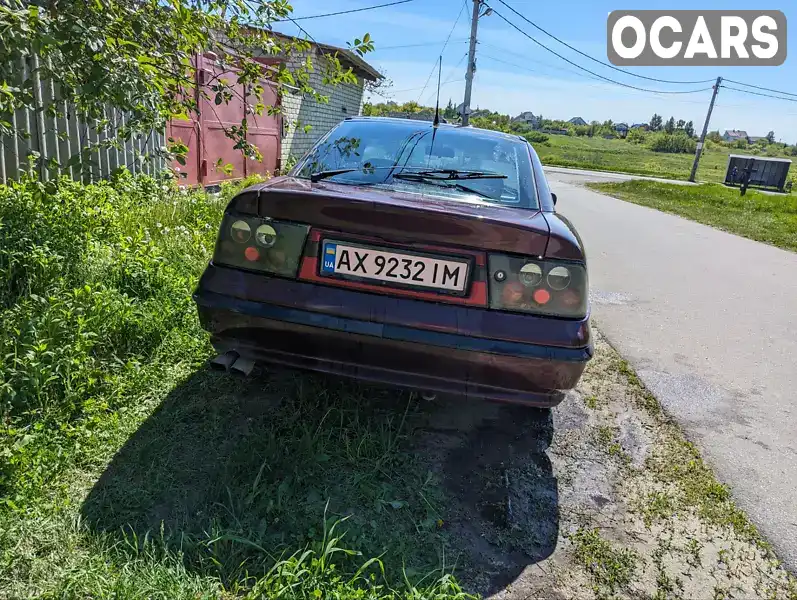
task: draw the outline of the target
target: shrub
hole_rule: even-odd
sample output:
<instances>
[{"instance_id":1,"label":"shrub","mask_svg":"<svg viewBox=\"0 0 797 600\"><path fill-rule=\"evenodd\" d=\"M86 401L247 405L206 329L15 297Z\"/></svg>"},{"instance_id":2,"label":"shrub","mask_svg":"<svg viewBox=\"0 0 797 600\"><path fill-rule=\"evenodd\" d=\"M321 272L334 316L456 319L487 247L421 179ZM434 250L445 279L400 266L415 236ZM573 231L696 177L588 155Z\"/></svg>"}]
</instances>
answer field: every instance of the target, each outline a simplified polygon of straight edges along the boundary
<instances>
[{"instance_id":1,"label":"shrub","mask_svg":"<svg viewBox=\"0 0 797 600\"><path fill-rule=\"evenodd\" d=\"M522 136L532 144L543 144L547 142L549 138L549 136L543 133L536 131L530 131Z\"/></svg>"},{"instance_id":2,"label":"shrub","mask_svg":"<svg viewBox=\"0 0 797 600\"><path fill-rule=\"evenodd\" d=\"M170 178L135 177L124 171L113 181L86 185L64 178L44 184L30 179L0 187L0 456L0 496L15 497L10 491L34 493L59 472L68 456L91 443L75 433L123 400L122 390L136 382L144 365L150 363L173 334L195 338L192 348L203 349L204 343L189 295L211 252L223 208L236 186L224 185L219 196L177 188ZM200 360L188 352L180 360Z\"/></svg>"},{"instance_id":3,"label":"shrub","mask_svg":"<svg viewBox=\"0 0 797 600\"><path fill-rule=\"evenodd\" d=\"M696 149L696 141L682 133L669 134L660 132L650 136L648 142L648 146L653 152L676 153L694 153Z\"/></svg>"},{"instance_id":4,"label":"shrub","mask_svg":"<svg viewBox=\"0 0 797 600\"><path fill-rule=\"evenodd\" d=\"M611 126L603 125L596 130L595 135L608 139L615 139L619 137L619 133Z\"/></svg>"},{"instance_id":5,"label":"shrub","mask_svg":"<svg viewBox=\"0 0 797 600\"><path fill-rule=\"evenodd\" d=\"M630 128L626 137L626 141L633 143L640 144L644 144L648 136L646 132L641 128Z\"/></svg>"}]
</instances>

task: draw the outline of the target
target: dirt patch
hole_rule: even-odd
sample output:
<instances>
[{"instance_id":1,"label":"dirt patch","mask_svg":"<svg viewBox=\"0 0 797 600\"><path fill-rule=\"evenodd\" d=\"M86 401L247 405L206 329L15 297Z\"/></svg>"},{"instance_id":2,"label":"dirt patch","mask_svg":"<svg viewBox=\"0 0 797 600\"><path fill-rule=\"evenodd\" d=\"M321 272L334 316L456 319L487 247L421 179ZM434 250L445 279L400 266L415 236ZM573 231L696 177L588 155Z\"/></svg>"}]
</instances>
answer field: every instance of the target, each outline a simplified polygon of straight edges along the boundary
<instances>
[{"instance_id":1,"label":"dirt patch","mask_svg":"<svg viewBox=\"0 0 797 600\"><path fill-rule=\"evenodd\" d=\"M595 357L578 386L556 410L540 411L474 403L452 405L449 399L441 399L430 413L419 442L444 481L451 501L446 528L457 555L457 575L466 588L500 600L535 598L797 598L797 585L741 511L734 506L727 488L718 483L700 457L608 343L598 333Z\"/></svg>"}]
</instances>

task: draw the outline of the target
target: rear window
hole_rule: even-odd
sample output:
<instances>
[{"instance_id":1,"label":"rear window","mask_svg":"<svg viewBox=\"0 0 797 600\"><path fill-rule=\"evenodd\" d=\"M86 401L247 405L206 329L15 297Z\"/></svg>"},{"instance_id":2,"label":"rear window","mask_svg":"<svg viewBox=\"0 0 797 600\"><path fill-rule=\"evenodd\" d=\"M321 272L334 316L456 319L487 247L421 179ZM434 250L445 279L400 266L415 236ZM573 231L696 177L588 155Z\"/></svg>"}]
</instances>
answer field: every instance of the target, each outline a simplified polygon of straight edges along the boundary
<instances>
[{"instance_id":1,"label":"rear window","mask_svg":"<svg viewBox=\"0 0 797 600\"><path fill-rule=\"evenodd\" d=\"M311 174L334 170L355 169L326 178L336 183L390 188L410 193L443 196L464 201L478 201L537 210L529 151L524 141L468 128L439 127L436 132L429 122L352 120L344 122L330 132L293 170L294 177L310 178ZM503 176L499 178L474 178L439 181L406 181L394 175L431 170L451 170L464 174L476 172Z\"/></svg>"}]
</instances>

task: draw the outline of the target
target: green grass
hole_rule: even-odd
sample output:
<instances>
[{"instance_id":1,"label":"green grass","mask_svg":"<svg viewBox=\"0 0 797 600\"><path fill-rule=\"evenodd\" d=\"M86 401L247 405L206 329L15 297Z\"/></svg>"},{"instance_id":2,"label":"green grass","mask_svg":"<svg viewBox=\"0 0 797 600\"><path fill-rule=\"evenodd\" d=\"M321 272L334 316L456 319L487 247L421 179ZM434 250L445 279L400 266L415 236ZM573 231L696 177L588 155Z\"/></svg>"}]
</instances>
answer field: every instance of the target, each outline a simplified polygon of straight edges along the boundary
<instances>
[{"instance_id":1,"label":"green grass","mask_svg":"<svg viewBox=\"0 0 797 600\"><path fill-rule=\"evenodd\" d=\"M407 443L415 425L416 403L409 395L314 377L273 374L241 381L206 370L205 361L213 352L198 322L190 295L210 255L223 208L236 187L225 185L220 196L176 189L169 180L122 175L112 182L85 186L65 179L47 185L28 180L0 190L0 597L233 598L465 598L446 564L445 499L434 475Z\"/></svg>"},{"instance_id":2,"label":"green grass","mask_svg":"<svg viewBox=\"0 0 797 600\"><path fill-rule=\"evenodd\" d=\"M665 414L660 404L638 377L627 361L617 357L615 367L625 379L637 405L648 412L662 428L664 443L658 445L655 452L647 458L645 467L658 481L670 487L673 494L661 493L649 494L637 509L647 524L671 517L674 513L694 511L702 520L719 528L729 527L741 540L754 544L767 553L771 553L770 547L744 512L735 505L729 487L718 481L709 466L704 462L697 447L685 438L679 426Z\"/></svg>"},{"instance_id":3,"label":"green grass","mask_svg":"<svg viewBox=\"0 0 797 600\"><path fill-rule=\"evenodd\" d=\"M693 163L694 154L677 154L654 152L642 144L631 143L624 140L556 135L551 135L545 144L533 144L543 163L547 165L579 168L591 170L620 172L669 179L687 180ZM724 179L729 153L750 154L752 150L732 150L726 147L709 143L702 155L697 177L699 181L720 182Z\"/></svg>"},{"instance_id":4,"label":"green grass","mask_svg":"<svg viewBox=\"0 0 797 600\"><path fill-rule=\"evenodd\" d=\"M787 250L797 250L797 197L792 195L765 194L750 190L742 197L738 189L730 188L717 184L705 184L698 186L685 186L649 181L629 181L620 183L588 183L591 188L627 201L675 214L746 237L771 244Z\"/></svg>"},{"instance_id":5,"label":"green grass","mask_svg":"<svg viewBox=\"0 0 797 600\"><path fill-rule=\"evenodd\" d=\"M596 597L601 598L614 597L614 593L625 589L632 583L637 568L638 556L630 549L618 548L600 535L599 530L580 528L569 536L569 540L573 545L575 561L589 574Z\"/></svg>"}]
</instances>

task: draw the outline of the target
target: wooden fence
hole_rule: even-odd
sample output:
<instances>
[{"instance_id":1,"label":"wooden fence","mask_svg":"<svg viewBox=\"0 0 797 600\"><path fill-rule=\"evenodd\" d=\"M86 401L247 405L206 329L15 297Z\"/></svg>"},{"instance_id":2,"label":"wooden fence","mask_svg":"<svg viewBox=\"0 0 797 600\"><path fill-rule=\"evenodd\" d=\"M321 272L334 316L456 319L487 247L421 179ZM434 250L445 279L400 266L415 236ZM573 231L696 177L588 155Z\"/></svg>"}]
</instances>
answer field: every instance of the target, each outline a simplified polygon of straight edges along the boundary
<instances>
[{"instance_id":1,"label":"wooden fence","mask_svg":"<svg viewBox=\"0 0 797 600\"><path fill-rule=\"evenodd\" d=\"M17 75L16 85L31 80L35 104L35 108L17 110L11 117L11 124L14 134L0 135L0 183L4 184L17 179L28 170L31 157L38 155L36 166L42 179L46 180L63 173L85 181L94 181L108 177L118 168L127 167L131 172L153 174L167 166L159 151L166 145L165 132L154 131L147 135L139 135L120 143L118 147L110 147L102 142L116 137L116 131L127 123L124 113L110 107L104 111L103 119L90 122L78 118L72 106L58 99L54 82L41 80L39 73L39 58L35 56L19 61L14 70Z\"/></svg>"}]
</instances>

